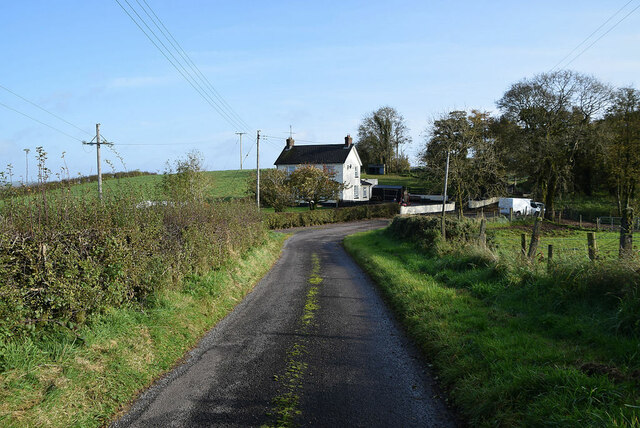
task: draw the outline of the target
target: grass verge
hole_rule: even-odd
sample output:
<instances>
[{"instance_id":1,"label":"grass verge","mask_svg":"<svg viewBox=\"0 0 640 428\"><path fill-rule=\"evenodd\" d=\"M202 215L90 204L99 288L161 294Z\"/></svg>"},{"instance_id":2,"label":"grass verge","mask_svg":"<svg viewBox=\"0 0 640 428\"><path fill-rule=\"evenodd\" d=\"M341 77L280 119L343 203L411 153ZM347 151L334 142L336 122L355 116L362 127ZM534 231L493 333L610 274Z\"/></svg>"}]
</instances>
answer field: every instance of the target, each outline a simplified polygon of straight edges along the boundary
<instances>
[{"instance_id":1,"label":"grass verge","mask_svg":"<svg viewBox=\"0 0 640 428\"><path fill-rule=\"evenodd\" d=\"M137 395L161 375L172 368L183 355L196 344L202 335L232 310L271 267L278 257L285 235L271 233L263 245L233 259L220 268L206 275L190 277L179 290L165 290L153 296L153 304L143 311L136 309L116 309L95 317L84 327L75 332L65 329L20 342L7 344L3 369L0 375L0 425L12 427L48 426L55 427L79 426L88 427L105 425Z\"/></svg>"},{"instance_id":2,"label":"grass verge","mask_svg":"<svg viewBox=\"0 0 640 428\"><path fill-rule=\"evenodd\" d=\"M397 241L382 230L349 236L345 241L346 249L372 277L411 336L433 363L459 412L474 426L640 426L640 341L636 335L616 333L612 326L617 306L606 299L573 298L561 299L555 280L543 274L538 278L527 269L504 269L497 263L470 251L462 254L431 255L413 243Z\"/></svg>"}]
</instances>

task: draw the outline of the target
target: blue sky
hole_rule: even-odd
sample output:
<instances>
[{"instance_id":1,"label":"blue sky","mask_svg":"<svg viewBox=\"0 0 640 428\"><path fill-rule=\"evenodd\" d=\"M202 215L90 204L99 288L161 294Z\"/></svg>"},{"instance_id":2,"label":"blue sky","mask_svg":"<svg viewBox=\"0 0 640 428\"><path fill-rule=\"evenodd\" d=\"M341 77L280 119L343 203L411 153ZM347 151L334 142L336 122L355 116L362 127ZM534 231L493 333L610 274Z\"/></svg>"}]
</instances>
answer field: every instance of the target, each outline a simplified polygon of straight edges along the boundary
<instances>
[{"instance_id":1,"label":"blue sky","mask_svg":"<svg viewBox=\"0 0 640 428\"><path fill-rule=\"evenodd\" d=\"M404 150L413 158L424 145L422 134L432 118L453 109L483 109L495 112L495 102L513 82L547 71L629 0L604 1L402 1L398 2L380 1L192 1L146 0L220 94L249 126L242 142L245 152L254 144L256 128L269 137L261 145L261 167L271 167L292 124L296 140L340 143L348 132L355 136L362 116L386 104L396 108L406 118L414 142ZM0 84L87 131L82 133L0 88L0 102L72 135L63 135L0 105L0 170L10 163L14 166L14 179L20 180L25 170L25 148L45 147L53 173L60 171L62 152L73 175L95 173L95 151L79 142L91 138L99 121L103 135L115 142L128 170L163 171L165 162L196 148L203 153L207 170L239 168L238 128L229 124L191 88L114 1L27 0L20 2L0 2L0 34L2 58ZM592 75L615 86L640 85L640 8L574 61L569 68ZM595 37L640 4L640 0L634 0ZM104 157L111 160L117 170L126 168L106 149ZM255 168L255 146L244 164ZM30 177L35 178L35 159L30 158ZM136 0L128 1L140 10Z\"/></svg>"}]
</instances>

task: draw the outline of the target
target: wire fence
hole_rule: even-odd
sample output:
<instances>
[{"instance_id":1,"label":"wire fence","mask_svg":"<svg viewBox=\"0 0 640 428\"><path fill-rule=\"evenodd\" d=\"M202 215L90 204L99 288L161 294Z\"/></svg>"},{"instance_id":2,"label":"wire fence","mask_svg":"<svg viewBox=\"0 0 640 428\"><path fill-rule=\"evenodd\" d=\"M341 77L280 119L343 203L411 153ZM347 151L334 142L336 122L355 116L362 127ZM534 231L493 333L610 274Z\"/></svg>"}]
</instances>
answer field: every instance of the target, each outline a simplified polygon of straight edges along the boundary
<instances>
[{"instance_id":1,"label":"wire fence","mask_svg":"<svg viewBox=\"0 0 640 428\"><path fill-rule=\"evenodd\" d=\"M549 245L553 246L552 253L554 258L589 259L589 242L586 231L576 231L570 236L548 236L542 235L539 239L536 258L540 259L544 259L548 257L548 249ZM595 254L598 259L614 259L619 257L620 239L618 234L614 232L602 232L598 233L594 233L595 241ZM521 235L497 236L494 243L497 251L502 254L521 254L523 250L522 235L525 235L525 251L528 251L531 239L531 231L525 233L524 230ZM632 248L633 255L640 255L640 244L634 241Z\"/></svg>"}]
</instances>

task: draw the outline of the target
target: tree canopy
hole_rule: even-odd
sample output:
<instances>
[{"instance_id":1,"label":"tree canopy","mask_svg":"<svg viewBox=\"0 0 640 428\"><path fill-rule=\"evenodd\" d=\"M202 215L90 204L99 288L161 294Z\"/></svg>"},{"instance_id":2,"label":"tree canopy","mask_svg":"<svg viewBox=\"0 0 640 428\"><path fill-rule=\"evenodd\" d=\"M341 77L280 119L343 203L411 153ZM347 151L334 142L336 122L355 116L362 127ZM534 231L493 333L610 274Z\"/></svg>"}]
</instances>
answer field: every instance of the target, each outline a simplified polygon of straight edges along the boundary
<instances>
[{"instance_id":1,"label":"tree canopy","mask_svg":"<svg viewBox=\"0 0 640 428\"><path fill-rule=\"evenodd\" d=\"M358 135L356 146L361 159L364 165L371 163L385 164L390 172L397 172L403 167L408 167L408 160L399 150L400 146L411 142L411 138L409 135L409 130L402 115L393 108L388 106L384 106L364 116L358 130Z\"/></svg>"},{"instance_id":2,"label":"tree canopy","mask_svg":"<svg viewBox=\"0 0 640 428\"><path fill-rule=\"evenodd\" d=\"M604 112L611 98L611 89L593 77L565 70L556 72L539 74L531 79L524 79L512 85L497 103L505 118L517 126L508 144L508 149L513 151L523 172L535 179L535 191L543 200L547 208L546 214L549 218L553 209L556 195L564 181L572 176L572 169L577 155L594 140L590 138L593 130L593 121Z\"/></svg>"},{"instance_id":3,"label":"tree canopy","mask_svg":"<svg viewBox=\"0 0 640 428\"><path fill-rule=\"evenodd\" d=\"M457 201L460 214L466 199L497 195L504 189L504 171L501 165L496 151L495 142L490 133L490 127L492 120L488 113L473 110L468 114L464 111L453 111L435 120L432 126L425 131L425 147L421 155L421 159L432 182L443 182L447 155L450 154L449 182Z\"/></svg>"}]
</instances>

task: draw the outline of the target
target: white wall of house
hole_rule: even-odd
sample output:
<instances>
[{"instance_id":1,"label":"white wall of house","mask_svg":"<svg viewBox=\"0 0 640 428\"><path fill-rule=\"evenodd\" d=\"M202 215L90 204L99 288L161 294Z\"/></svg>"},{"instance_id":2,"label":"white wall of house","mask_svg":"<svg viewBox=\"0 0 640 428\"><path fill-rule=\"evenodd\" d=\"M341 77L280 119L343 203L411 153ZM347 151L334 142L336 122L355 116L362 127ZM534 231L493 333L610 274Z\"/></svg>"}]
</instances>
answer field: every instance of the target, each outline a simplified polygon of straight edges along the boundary
<instances>
[{"instance_id":1,"label":"white wall of house","mask_svg":"<svg viewBox=\"0 0 640 428\"><path fill-rule=\"evenodd\" d=\"M370 189L367 189L366 196L364 196L360 182L362 170L362 163L354 147L350 152L344 164L331 164L321 165L323 164L313 165L317 168L321 169L326 166L335 173L334 180L339 182L345 184L345 188L340 192L340 199L346 201L358 201L369 200L371 195ZM278 165L277 169L293 172L298 165Z\"/></svg>"}]
</instances>

